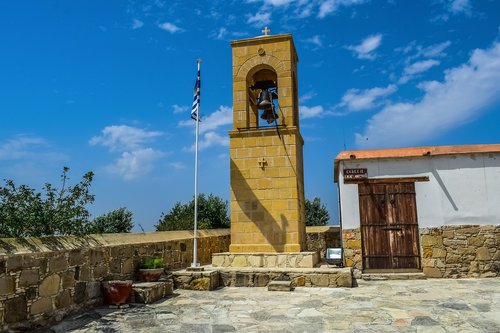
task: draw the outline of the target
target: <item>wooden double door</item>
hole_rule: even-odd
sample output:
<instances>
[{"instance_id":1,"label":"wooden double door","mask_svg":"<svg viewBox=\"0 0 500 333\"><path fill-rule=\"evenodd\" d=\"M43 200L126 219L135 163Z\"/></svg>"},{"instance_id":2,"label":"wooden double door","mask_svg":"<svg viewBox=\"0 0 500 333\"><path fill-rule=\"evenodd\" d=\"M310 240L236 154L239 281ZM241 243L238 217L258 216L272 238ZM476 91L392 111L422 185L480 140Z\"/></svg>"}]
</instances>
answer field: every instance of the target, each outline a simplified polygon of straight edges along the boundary
<instances>
[{"instance_id":1,"label":"wooden double door","mask_svg":"<svg viewBox=\"0 0 500 333\"><path fill-rule=\"evenodd\" d=\"M363 269L368 270L382 270L421 269L419 249L419 235L415 194L415 182L381 183L358 183L362 241Z\"/></svg>"}]
</instances>

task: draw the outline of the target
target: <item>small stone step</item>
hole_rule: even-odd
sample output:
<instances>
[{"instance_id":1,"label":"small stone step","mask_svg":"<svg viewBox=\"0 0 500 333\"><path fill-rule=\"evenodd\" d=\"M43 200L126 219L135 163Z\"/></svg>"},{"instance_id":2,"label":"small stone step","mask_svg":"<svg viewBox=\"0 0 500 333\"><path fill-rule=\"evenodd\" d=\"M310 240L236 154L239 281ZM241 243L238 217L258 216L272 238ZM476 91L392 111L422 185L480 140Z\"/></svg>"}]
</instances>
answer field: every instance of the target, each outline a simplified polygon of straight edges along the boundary
<instances>
[{"instance_id":1,"label":"small stone step","mask_svg":"<svg viewBox=\"0 0 500 333\"><path fill-rule=\"evenodd\" d=\"M172 281L160 281L158 282L140 282L134 283L132 287L133 291L133 302L138 303L149 304L154 302L167 296L173 294L173 285Z\"/></svg>"},{"instance_id":2,"label":"small stone step","mask_svg":"<svg viewBox=\"0 0 500 333\"><path fill-rule=\"evenodd\" d=\"M291 281L271 281L268 285L268 291L291 291L293 290L292 283Z\"/></svg>"},{"instance_id":3,"label":"small stone step","mask_svg":"<svg viewBox=\"0 0 500 333\"><path fill-rule=\"evenodd\" d=\"M366 273L362 274L362 279L366 281L372 281L393 280L409 280L422 279L426 279L426 277L424 273L420 272L418 273Z\"/></svg>"}]
</instances>

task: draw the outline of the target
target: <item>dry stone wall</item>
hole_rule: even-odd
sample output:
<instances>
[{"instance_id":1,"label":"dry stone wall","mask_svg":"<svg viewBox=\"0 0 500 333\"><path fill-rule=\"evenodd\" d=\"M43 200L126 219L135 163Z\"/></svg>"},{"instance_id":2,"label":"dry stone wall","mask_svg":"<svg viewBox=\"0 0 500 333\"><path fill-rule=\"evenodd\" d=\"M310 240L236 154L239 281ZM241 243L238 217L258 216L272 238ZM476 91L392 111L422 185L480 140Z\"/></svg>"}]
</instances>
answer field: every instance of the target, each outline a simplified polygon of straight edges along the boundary
<instances>
[{"instance_id":1,"label":"dry stone wall","mask_svg":"<svg viewBox=\"0 0 500 333\"><path fill-rule=\"evenodd\" d=\"M423 271L427 277L440 277L451 278L474 277L495 277L500 276L500 225L492 226L466 225L468 226L446 226L438 228L420 228L421 240L421 251Z\"/></svg>"},{"instance_id":2,"label":"dry stone wall","mask_svg":"<svg viewBox=\"0 0 500 333\"><path fill-rule=\"evenodd\" d=\"M423 273L430 278L496 277L500 275L500 225L494 226L463 225L459 226L446 226L434 228L420 228L420 251L422 262ZM343 229L344 262L347 267L353 267L354 278L361 278L362 264L361 233L359 228L355 229Z\"/></svg>"},{"instance_id":3,"label":"dry stone wall","mask_svg":"<svg viewBox=\"0 0 500 333\"><path fill-rule=\"evenodd\" d=\"M134 234L120 234L92 235L81 237L59 237L0 239L0 331L9 329L29 331L30 328L59 320L67 315L102 303L101 286L102 281L117 279L136 279L137 268L146 257L163 257L167 270L188 267L192 260L192 231L171 231ZM213 253L227 252L230 244L230 233L228 228L218 230L200 230L198 241L198 258L201 263L211 263ZM324 252L327 247L335 247L339 240L338 229L326 227L307 227L308 250Z\"/></svg>"},{"instance_id":4,"label":"dry stone wall","mask_svg":"<svg viewBox=\"0 0 500 333\"><path fill-rule=\"evenodd\" d=\"M344 265L347 267L353 267L353 275L356 279L361 278L362 270L362 259L361 236L361 232L359 228L353 229L343 229L342 232L343 252L344 258Z\"/></svg>"},{"instance_id":5,"label":"dry stone wall","mask_svg":"<svg viewBox=\"0 0 500 333\"><path fill-rule=\"evenodd\" d=\"M15 239L0 239L0 329L24 330L58 320L70 313L76 312L102 303L101 288L101 281L119 279L135 279L138 266L146 257L163 257L167 270L189 266L192 260L192 232L187 231L134 234L93 235L79 238L71 237L58 237ZM200 263L210 263L212 253L227 251L229 246L229 230L200 230L198 242L199 247L198 256Z\"/></svg>"},{"instance_id":6,"label":"dry stone wall","mask_svg":"<svg viewBox=\"0 0 500 333\"><path fill-rule=\"evenodd\" d=\"M324 258L326 254L326 248L337 248L341 247L340 236L340 227L336 226L312 226L310 227L306 227L306 239L307 251L315 251L319 252L320 258Z\"/></svg>"}]
</instances>

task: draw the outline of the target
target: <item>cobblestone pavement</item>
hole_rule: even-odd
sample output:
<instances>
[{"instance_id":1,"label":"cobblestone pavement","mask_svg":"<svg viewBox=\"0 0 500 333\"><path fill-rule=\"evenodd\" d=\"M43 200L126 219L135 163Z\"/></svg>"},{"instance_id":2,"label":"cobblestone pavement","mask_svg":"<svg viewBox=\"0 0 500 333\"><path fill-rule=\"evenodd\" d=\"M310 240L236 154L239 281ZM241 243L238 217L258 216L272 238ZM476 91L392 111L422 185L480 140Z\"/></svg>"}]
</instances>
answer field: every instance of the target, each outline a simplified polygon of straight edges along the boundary
<instances>
[{"instance_id":1,"label":"cobblestone pavement","mask_svg":"<svg viewBox=\"0 0 500 333\"><path fill-rule=\"evenodd\" d=\"M361 281L358 288L298 288L292 292L270 292L265 288L225 288L210 292L181 290L174 290L174 296L150 305L134 305L129 308L116 310L101 308L60 323L52 328L55 332L108 332L149 332L308 332L500 332L500 278L480 279L442 279L394 281Z\"/></svg>"}]
</instances>

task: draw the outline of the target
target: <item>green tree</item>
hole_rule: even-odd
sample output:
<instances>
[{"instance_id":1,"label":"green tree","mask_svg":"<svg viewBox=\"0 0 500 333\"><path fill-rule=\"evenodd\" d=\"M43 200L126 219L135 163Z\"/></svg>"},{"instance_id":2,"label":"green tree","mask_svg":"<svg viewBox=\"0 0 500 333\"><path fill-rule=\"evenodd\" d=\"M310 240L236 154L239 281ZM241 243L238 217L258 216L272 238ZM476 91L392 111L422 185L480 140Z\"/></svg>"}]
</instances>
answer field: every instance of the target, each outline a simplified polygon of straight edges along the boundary
<instances>
[{"instance_id":1,"label":"green tree","mask_svg":"<svg viewBox=\"0 0 500 333\"><path fill-rule=\"evenodd\" d=\"M0 237L19 237L75 234L79 235L87 233L90 214L85 206L94 202L95 197L90 192L90 188L94 175L92 171L84 174L81 181L73 186L68 186L69 176L68 178L69 168L64 166L61 176L61 185L58 189L48 182L43 186L44 195L25 185L18 186L11 180L5 180L5 186L0 188Z\"/></svg>"},{"instance_id":2,"label":"green tree","mask_svg":"<svg viewBox=\"0 0 500 333\"><path fill-rule=\"evenodd\" d=\"M212 194L206 196L203 194L198 195L198 229L228 228L230 223L228 212L228 202ZM183 204L177 202L167 214L162 213L159 222L156 226L156 231L181 230L192 230L194 227L194 197L189 203Z\"/></svg>"},{"instance_id":3,"label":"green tree","mask_svg":"<svg viewBox=\"0 0 500 333\"><path fill-rule=\"evenodd\" d=\"M134 225L133 220L133 213L124 207L122 207L97 217L92 221L89 227L89 233L126 233L130 232Z\"/></svg>"},{"instance_id":4,"label":"green tree","mask_svg":"<svg viewBox=\"0 0 500 333\"><path fill-rule=\"evenodd\" d=\"M306 222L306 226L323 226L327 224L330 218L328 211L325 205L321 203L320 198L316 197L312 201L308 199L305 200L305 208Z\"/></svg>"}]
</instances>

